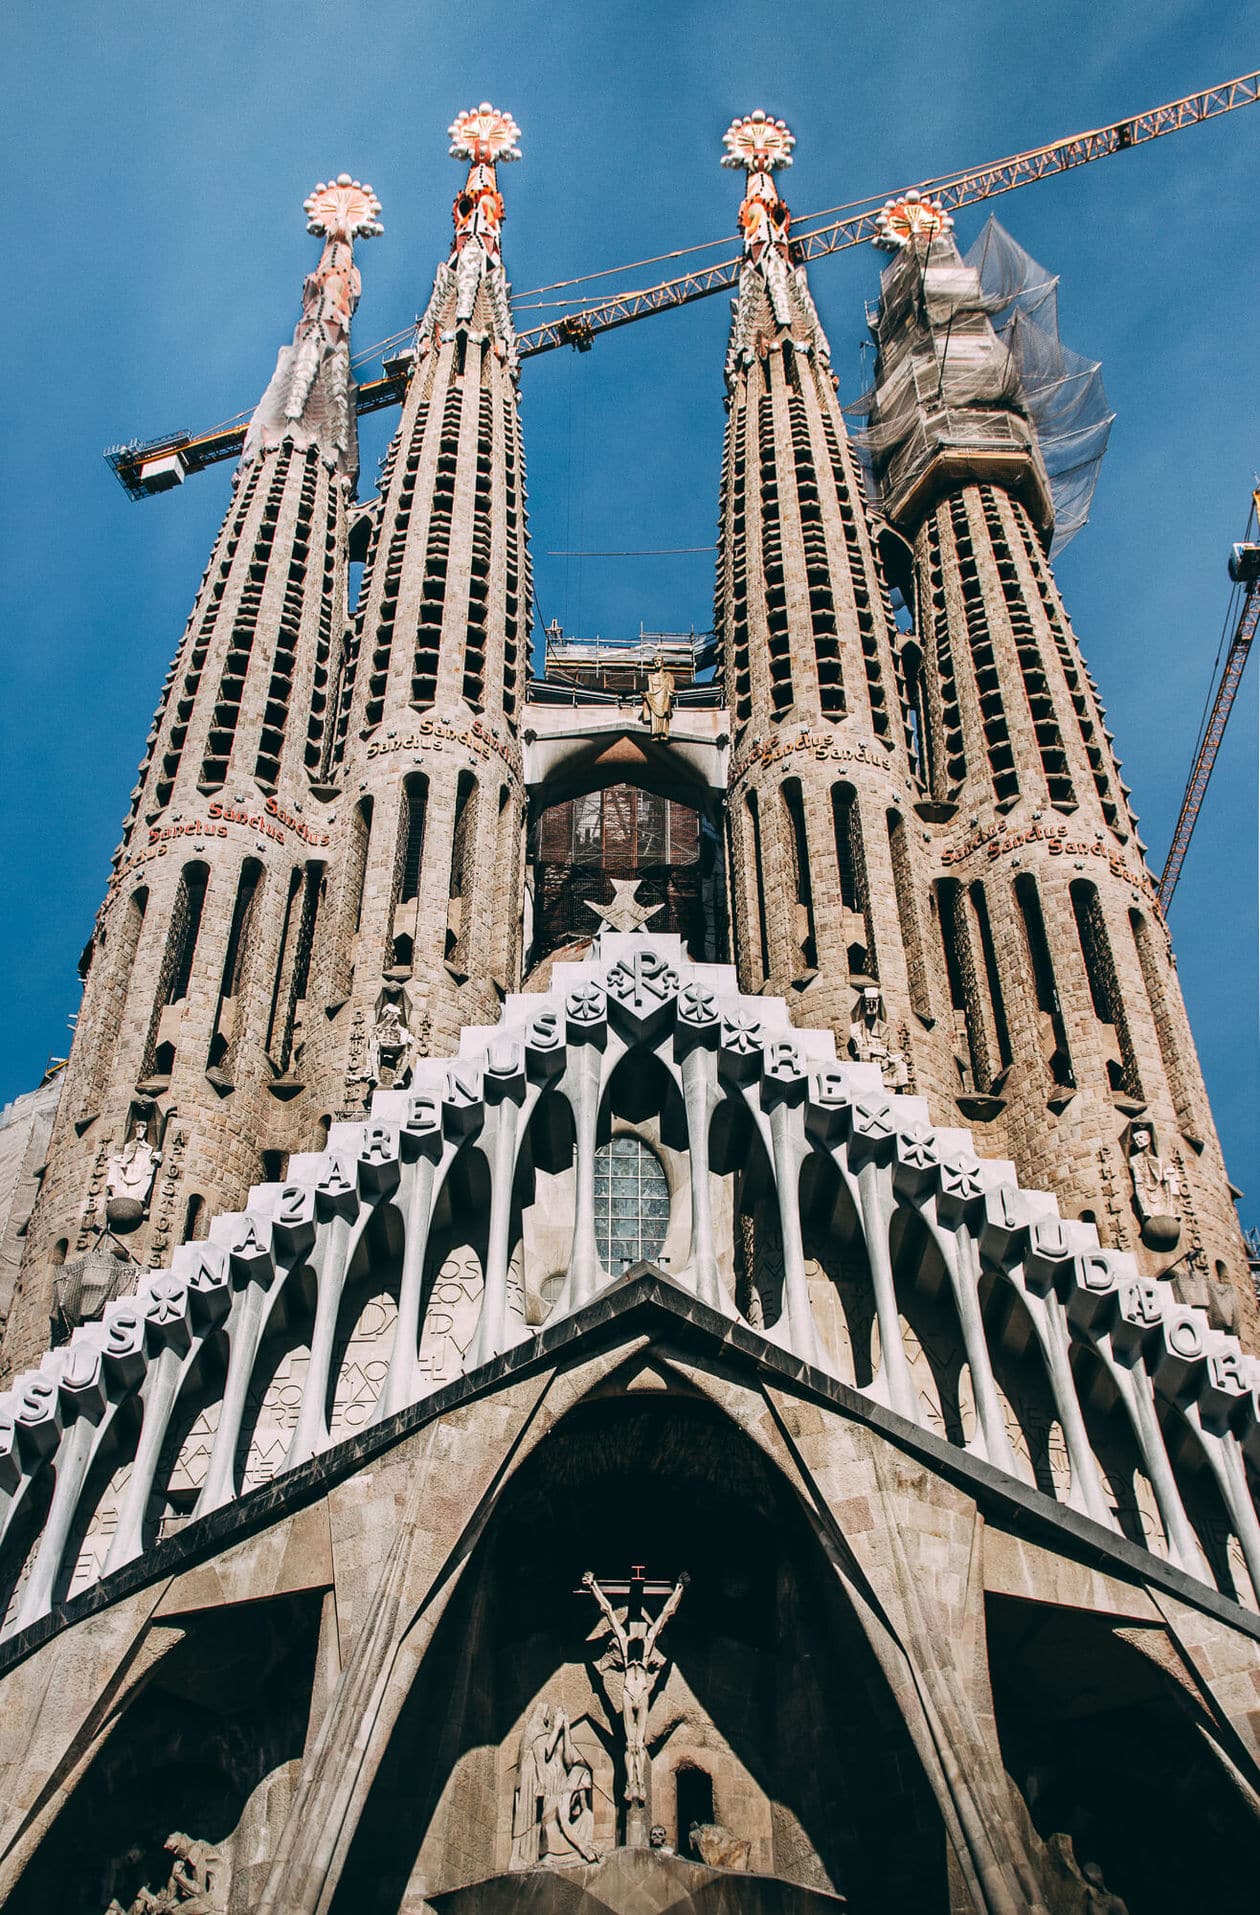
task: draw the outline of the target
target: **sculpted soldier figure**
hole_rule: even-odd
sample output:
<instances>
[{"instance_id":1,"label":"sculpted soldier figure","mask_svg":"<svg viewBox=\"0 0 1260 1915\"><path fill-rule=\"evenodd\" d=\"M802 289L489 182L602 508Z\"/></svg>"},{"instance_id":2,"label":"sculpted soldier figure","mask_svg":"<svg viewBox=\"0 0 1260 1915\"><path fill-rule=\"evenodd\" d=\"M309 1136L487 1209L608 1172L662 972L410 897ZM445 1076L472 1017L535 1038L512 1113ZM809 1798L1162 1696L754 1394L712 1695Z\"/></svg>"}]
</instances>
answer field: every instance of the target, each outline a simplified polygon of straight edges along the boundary
<instances>
[{"instance_id":1,"label":"sculpted soldier figure","mask_svg":"<svg viewBox=\"0 0 1260 1915\"><path fill-rule=\"evenodd\" d=\"M1174 1248L1180 1237L1182 1179L1176 1164L1160 1156L1153 1127L1138 1120L1131 1128L1128 1160L1133 1186L1133 1204L1141 1223L1142 1240L1150 1249L1165 1250Z\"/></svg>"},{"instance_id":2,"label":"sculpted soldier figure","mask_svg":"<svg viewBox=\"0 0 1260 1915\"><path fill-rule=\"evenodd\" d=\"M904 1088L909 1080L904 1053L892 1046L890 1030L884 1012L882 994L877 987L866 986L855 1004L849 1039L849 1052L858 1062L879 1064L885 1087L893 1090Z\"/></svg>"},{"instance_id":3,"label":"sculpted soldier figure","mask_svg":"<svg viewBox=\"0 0 1260 1915\"><path fill-rule=\"evenodd\" d=\"M662 654L658 651L654 657L652 670L648 673L642 706L641 721L650 725L652 737L668 741L675 696L675 681L673 673L664 665Z\"/></svg>"},{"instance_id":4,"label":"sculpted soldier figure","mask_svg":"<svg viewBox=\"0 0 1260 1915\"><path fill-rule=\"evenodd\" d=\"M387 997L379 1005L376 1021L367 1043L366 1062L367 1079L373 1084L403 1087L409 1082L413 1036L405 1020L403 1009L396 999Z\"/></svg>"},{"instance_id":5,"label":"sculpted soldier figure","mask_svg":"<svg viewBox=\"0 0 1260 1915\"><path fill-rule=\"evenodd\" d=\"M589 1569L581 1580L595 1598L609 1626L614 1664L623 1678L622 1716L626 1740L626 1802L640 1806L645 1803L647 1782L646 1748L648 1716L655 1684L667 1658L656 1647L662 1631L679 1606L690 1579L685 1573L679 1576L658 1617L649 1625L640 1621L623 1626L604 1592Z\"/></svg>"}]
</instances>

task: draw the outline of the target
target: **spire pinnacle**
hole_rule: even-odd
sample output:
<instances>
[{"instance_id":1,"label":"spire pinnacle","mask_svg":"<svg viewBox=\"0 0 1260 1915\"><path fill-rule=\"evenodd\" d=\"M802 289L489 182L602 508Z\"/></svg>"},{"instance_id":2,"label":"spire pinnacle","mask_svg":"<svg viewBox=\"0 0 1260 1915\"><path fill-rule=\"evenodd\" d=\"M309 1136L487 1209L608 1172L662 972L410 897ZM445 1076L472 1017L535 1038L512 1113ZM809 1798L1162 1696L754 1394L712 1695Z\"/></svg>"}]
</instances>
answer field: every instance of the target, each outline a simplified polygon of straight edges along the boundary
<instances>
[{"instance_id":1,"label":"spire pinnacle","mask_svg":"<svg viewBox=\"0 0 1260 1915\"><path fill-rule=\"evenodd\" d=\"M876 231L872 243L878 248L891 252L899 252L913 245L928 246L934 239L952 233L954 222L941 205L913 188L897 199L889 199L884 205L876 219Z\"/></svg>"},{"instance_id":2,"label":"spire pinnacle","mask_svg":"<svg viewBox=\"0 0 1260 1915\"><path fill-rule=\"evenodd\" d=\"M344 173L318 185L304 203L308 232L325 240L318 266L304 281L301 314L290 346L280 348L276 369L251 422L242 456L242 465L260 453L289 441L300 450L317 443L326 461L353 479L357 474L357 435L350 397L351 375L349 351L350 323L361 292L361 278L353 257L354 238L380 236L380 203L372 188Z\"/></svg>"},{"instance_id":3,"label":"spire pinnacle","mask_svg":"<svg viewBox=\"0 0 1260 1915\"><path fill-rule=\"evenodd\" d=\"M417 332L417 350L426 353L436 336L445 339L470 329L480 290L485 288L497 353L516 371L516 351L501 253L504 202L497 186L496 164L520 159L520 129L511 115L486 102L457 114L449 129L450 156L469 161L468 178L453 202L454 242L449 261L439 268L432 296ZM451 314L450 295L454 290L454 310Z\"/></svg>"},{"instance_id":4,"label":"spire pinnacle","mask_svg":"<svg viewBox=\"0 0 1260 1915\"><path fill-rule=\"evenodd\" d=\"M807 350L817 350L824 364L830 356L802 270L793 266L790 251L791 212L775 186L773 173L791 166L795 137L786 123L759 109L733 121L723 137L722 166L743 169L748 177L737 220L743 237L744 260L727 363L728 379L739 364L747 364L762 351L762 324L756 317L763 303L759 296L759 284L764 287L776 331L796 335L795 343Z\"/></svg>"}]
</instances>

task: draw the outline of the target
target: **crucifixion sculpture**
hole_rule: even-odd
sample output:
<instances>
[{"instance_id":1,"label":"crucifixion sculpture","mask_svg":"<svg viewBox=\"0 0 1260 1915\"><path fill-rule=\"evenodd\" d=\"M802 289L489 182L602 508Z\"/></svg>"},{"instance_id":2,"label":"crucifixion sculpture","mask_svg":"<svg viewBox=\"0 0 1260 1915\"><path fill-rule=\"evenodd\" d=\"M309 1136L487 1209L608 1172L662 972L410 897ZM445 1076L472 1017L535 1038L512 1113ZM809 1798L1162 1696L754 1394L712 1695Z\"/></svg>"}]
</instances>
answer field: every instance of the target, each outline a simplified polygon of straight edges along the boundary
<instances>
[{"instance_id":1,"label":"crucifixion sculpture","mask_svg":"<svg viewBox=\"0 0 1260 1915\"><path fill-rule=\"evenodd\" d=\"M621 1711L626 1744L626 1778L625 1799L632 1809L645 1806L647 1793L647 1724L654 1688L667 1659L657 1646L662 1631L679 1606L690 1578L681 1573L671 1589L643 1583L641 1572L632 1581L601 1586L589 1569L582 1577L583 1585L594 1597L608 1625L613 1665L623 1677ZM627 1619L623 1625L610 1600L611 1593L628 1595L636 1588L641 1596L668 1591L665 1603L654 1621Z\"/></svg>"}]
</instances>

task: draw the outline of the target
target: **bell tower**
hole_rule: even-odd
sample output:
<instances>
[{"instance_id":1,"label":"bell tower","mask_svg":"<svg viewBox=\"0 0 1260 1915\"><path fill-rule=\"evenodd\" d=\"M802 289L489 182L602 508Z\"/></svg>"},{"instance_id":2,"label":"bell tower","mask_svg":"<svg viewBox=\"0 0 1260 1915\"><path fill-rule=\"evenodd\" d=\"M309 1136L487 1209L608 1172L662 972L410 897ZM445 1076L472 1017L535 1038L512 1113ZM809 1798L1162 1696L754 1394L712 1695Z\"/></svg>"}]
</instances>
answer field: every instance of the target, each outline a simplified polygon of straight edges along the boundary
<instances>
[{"instance_id":1,"label":"bell tower","mask_svg":"<svg viewBox=\"0 0 1260 1915\"><path fill-rule=\"evenodd\" d=\"M203 1234L210 1214L235 1204L265 1172L268 1151L301 1147L293 1068L302 1046L311 947L332 840L326 812L347 626L346 522L359 470L349 326L361 289L353 242L381 233L374 192L345 174L318 186L305 204L308 232L324 241L319 263L304 283L301 316L249 427L229 506L157 709L107 893L84 956L85 994L5 1342L6 1365L19 1366L47 1343L55 1290L67 1324L134 1280L136 1265L158 1268L185 1237Z\"/></svg>"},{"instance_id":2,"label":"bell tower","mask_svg":"<svg viewBox=\"0 0 1260 1915\"><path fill-rule=\"evenodd\" d=\"M791 257L790 214L774 177L791 163L794 135L760 110L731 124L722 164L745 172L745 195L738 215L745 250L725 361L728 411L722 473L715 622L732 728L729 806L737 959L744 987L786 993L796 1022L831 1027L867 1061L879 1057L891 1085L932 1087L935 1068L927 1039L936 1009L927 960L915 801L922 795L893 612L861 476L842 418L828 345L802 268Z\"/></svg>"},{"instance_id":3,"label":"bell tower","mask_svg":"<svg viewBox=\"0 0 1260 1915\"><path fill-rule=\"evenodd\" d=\"M1255 1311L1237 1220L1180 993L1170 943L1103 711L1050 566L1051 543L1084 521L1079 449L1107 423L1094 368L1059 347L1052 280L992 220L972 254L960 256L947 215L929 200L911 195L884 208L877 243L894 255L882 278L869 441L880 510L911 546L920 667L915 694L935 866L924 905L944 983L956 1075L950 1099L991 1148L1010 1153L1023 1175L1056 1192L1065 1213L1095 1222L1105 1244L1134 1253L1148 1275L1169 1274L1187 1301L1209 1303L1223 1324ZM1074 442L1074 465L1057 455L1052 480L1049 450Z\"/></svg>"},{"instance_id":4,"label":"bell tower","mask_svg":"<svg viewBox=\"0 0 1260 1915\"><path fill-rule=\"evenodd\" d=\"M532 609L516 347L501 249L504 210L496 169L519 158L519 127L487 102L458 116L450 130L452 156L468 163L467 178L454 202L454 240L418 329L400 421L384 462L379 498L365 509L366 561L342 714L345 731L341 828L345 848L331 910L322 929L315 968L327 1013L312 1079L326 1115L361 1110L373 1087L392 1083L416 1056L454 1053L462 1026L492 1017L519 974L525 796L517 731L528 668Z\"/></svg>"}]
</instances>

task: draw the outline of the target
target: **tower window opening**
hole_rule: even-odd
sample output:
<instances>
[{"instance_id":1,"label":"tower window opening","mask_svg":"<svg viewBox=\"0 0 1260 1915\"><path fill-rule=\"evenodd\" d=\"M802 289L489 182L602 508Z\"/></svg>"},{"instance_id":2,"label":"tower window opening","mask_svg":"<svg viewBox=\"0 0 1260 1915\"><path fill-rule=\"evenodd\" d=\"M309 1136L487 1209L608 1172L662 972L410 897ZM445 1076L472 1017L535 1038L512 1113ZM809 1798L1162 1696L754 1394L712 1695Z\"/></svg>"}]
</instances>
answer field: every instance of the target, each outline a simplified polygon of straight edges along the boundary
<instances>
[{"instance_id":1,"label":"tower window opening","mask_svg":"<svg viewBox=\"0 0 1260 1915\"><path fill-rule=\"evenodd\" d=\"M406 779L404 786L404 829L401 844L400 902L407 902L418 897L421 862L424 840L428 787L428 780L421 774L414 774Z\"/></svg>"},{"instance_id":2,"label":"tower window opening","mask_svg":"<svg viewBox=\"0 0 1260 1915\"><path fill-rule=\"evenodd\" d=\"M1113 953L1097 888L1085 880L1072 882L1070 895L1095 1014L1099 1024L1114 1032L1114 1049L1106 1060L1107 1077L1113 1092L1140 1100L1143 1096L1131 1034L1115 968Z\"/></svg>"},{"instance_id":3,"label":"tower window opening","mask_svg":"<svg viewBox=\"0 0 1260 1915\"><path fill-rule=\"evenodd\" d=\"M477 782L469 772L461 773L457 786L448 898L448 923L446 939L446 958L453 961L464 948L468 928L470 880L475 850L475 833Z\"/></svg>"},{"instance_id":4,"label":"tower window opening","mask_svg":"<svg viewBox=\"0 0 1260 1915\"><path fill-rule=\"evenodd\" d=\"M770 977L771 967L766 905L765 876L758 804L756 793L748 792L745 802L753 855L753 877L755 886L761 972L763 982Z\"/></svg>"},{"instance_id":5,"label":"tower window opening","mask_svg":"<svg viewBox=\"0 0 1260 1915\"><path fill-rule=\"evenodd\" d=\"M794 937L806 967L816 967L817 951L808 846L802 789L799 780L791 779L784 782L781 791L788 828L787 837L792 859L793 871L795 914Z\"/></svg>"},{"instance_id":6,"label":"tower window opening","mask_svg":"<svg viewBox=\"0 0 1260 1915\"><path fill-rule=\"evenodd\" d=\"M303 869L295 869L291 877L267 1043L268 1053L279 1072L286 1073L300 1049L301 1011L306 995L318 908L323 886L324 866L312 863Z\"/></svg>"},{"instance_id":7,"label":"tower window opening","mask_svg":"<svg viewBox=\"0 0 1260 1915\"><path fill-rule=\"evenodd\" d=\"M1067 1036L1037 882L1031 873L1023 873L1015 879L1015 893L1021 916L1030 963L1036 1005L1042 1027L1041 1038L1043 1052L1052 1081L1058 1086L1072 1088L1075 1084Z\"/></svg>"},{"instance_id":8,"label":"tower window opening","mask_svg":"<svg viewBox=\"0 0 1260 1915\"><path fill-rule=\"evenodd\" d=\"M871 915L864 845L857 795L851 786L840 784L832 788L833 829L842 905L850 916L847 937L849 971L852 975L877 979L879 975Z\"/></svg>"},{"instance_id":9,"label":"tower window opening","mask_svg":"<svg viewBox=\"0 0 1260 1915\"><path fill-rule=\"evenodd\" d=\"M1191 1135L1195 1133L1195 1117L1188 1077L1173 1018L1170 1000L1165 988L1162 968L1149 923L1139 911L1130 910L1130 923L1161 1056L1180 1128Z\"/></svg>"},{"instance_id":10,"label":"tower window opening","mask_svg":"<svg viewBox=\"0 0 1260 1915\"><path fill-rule=\"evenodd\" d=\"M936 887L943 951L954 1019L954 1049L962 1091L989 1094L999 1074L999 1045L987 996L985 954L977 948L980 941L973 900L956 880L942 880Z\"/></svg>"},{"instance_id":11,"label":"tower window opening","mask_svg":"<svg viewBox=\"0 0 1260 1915\"><path fill-rule=\"evenodd\" d=\"M208 868L203 864L190 864L183 869L175 897L139 1080L169 1078L174 1067L175 1045L173 1038L162 1031L163 1014L170 1006L180 1003L187 995L200 928L208 879Z\"/></svg>"},{"instance_id":12,"label":"tower window opening","mask_svg":"<svg viewBox=\"0 0 1260 1915\"><path fill-rule=\"evenodd\" d=\"M224 964L214 1030L207 1062L209 1069L223 1071L230 1058L239 1034L239 1004L251 950L252 934L262 869L257 860L249 859L242 867Z\"/></svg>"},{"instance_id":13,"label":"tower window opening","mask_svg":"<svg viewBox=\"0 0 1260 1915\"><path fill-rule=\"evenodd\" d=\"M984 888L978 881L970 885L970 898L983 959L1000 1068L1004 1071L1011 1065L1013 1055L1001 981Z\"/></svg>"},{"instance_id":14,"label":"tower window opening","mask_svg":"<svg viewBox=\"0 0 1260 1915\"><path fill-rule=\"evenodd\" d=\"M903 818L895 810L888 810L887 821L895 893L912 1009L927 1024L933 1021L932 1002L922 936L910 864L907 829Z\"/></svg>"},{"instance_id":15,"label":"tower window opening","mask_svg":"<svg viewBox=\"0 0 1260 1915\"><path fill-rule=\"evenodd\" d=\"M664 1171L654 1152L636 1136L619 1134L597 1151L594 1166L595 1239L604 1269L613 1275L644 1261L657 1261L663 1248L669 1224L669 1193Z\"/></svg>"}]
</instances>

